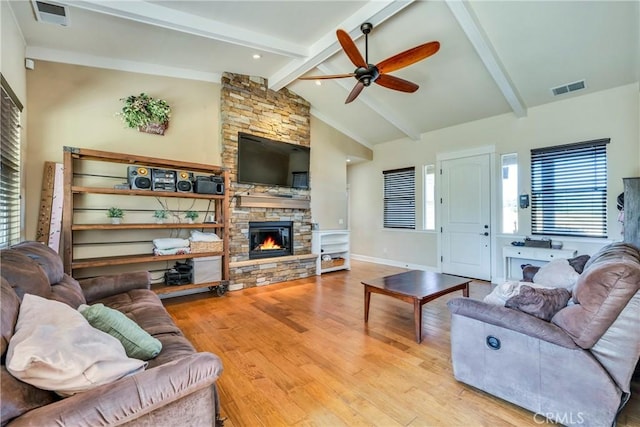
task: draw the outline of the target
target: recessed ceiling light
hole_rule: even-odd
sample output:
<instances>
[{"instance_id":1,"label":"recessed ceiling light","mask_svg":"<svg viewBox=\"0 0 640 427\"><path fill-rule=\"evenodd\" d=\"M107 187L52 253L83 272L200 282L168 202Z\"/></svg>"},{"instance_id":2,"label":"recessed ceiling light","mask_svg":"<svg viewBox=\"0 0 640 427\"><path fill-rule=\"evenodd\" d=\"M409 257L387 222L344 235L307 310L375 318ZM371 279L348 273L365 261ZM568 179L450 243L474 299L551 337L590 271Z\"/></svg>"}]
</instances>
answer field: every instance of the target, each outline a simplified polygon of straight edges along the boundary
<instances>
[{"instance_id":1,"label":"recessed ceiling light","mask_svg":"<svg viewBox=\"0 0 640 427\"><path fill-rule=\"evenodd\" d=\"M261 55L256 53L257 54L253 54L253 59L257 59L256 60L261 58Z\"/></svg>"},{"instance_id":2,"label":"recessed ceiling light","mask_svg":"<svg viewBox=\"0 0 640 427\"><path fill-rule=\"evenodd\" d=\"M316 80L315 83L316 85L321 86L322 84L323 83L319 80Z\"/></svg>"},{"instance_id":3,"label":"recessed ceiling light","mask_svg":"<svg viewBox=\"0 0 640 427\"><path fill-rule=\"evenodd\" d=\"M346 162L351 162L351 160L352 159L348 158L347 157Z\"/></svg>"}]
</instances>

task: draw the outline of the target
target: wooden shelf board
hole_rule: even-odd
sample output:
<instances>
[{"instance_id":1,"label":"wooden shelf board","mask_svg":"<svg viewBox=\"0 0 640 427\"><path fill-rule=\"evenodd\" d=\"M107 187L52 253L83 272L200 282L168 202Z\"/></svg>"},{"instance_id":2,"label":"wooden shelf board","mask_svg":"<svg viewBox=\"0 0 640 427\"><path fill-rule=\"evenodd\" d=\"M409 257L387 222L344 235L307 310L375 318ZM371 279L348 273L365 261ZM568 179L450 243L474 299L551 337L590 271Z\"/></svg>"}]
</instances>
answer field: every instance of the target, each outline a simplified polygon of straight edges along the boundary
<instances>
[{"instance_id":1,"label":"wooden shelf board","mask_svg":"<svg viewBox=\"0 0 640 427\"><path fill-rule=\"evenodd\" d=\"M342 265L338 266L326 268L322 268L321 271L320 269L321 273L326 273L341 270L350 270L350 267L347 265Z\"/></svg>"},{"instance_id":2,"label":"wooden shelf board","mask_svg":"<svg viewBox=\"0 0 640 427\"><path fill-rule=\"evenodd\" d=\"M71 266L73 270L85 268L99 267L116 265L133 264L149 262L156 262L178 260L192 258L196 258L216 256L223 256L224 252L204 252L202 253L194 253L175 255L164 255L160 256L152 255L131 255L117 256L94 258L76 259L73 261Z\"/></svg>"},{"instance_id":3,"label":"wooden shelf board","mask_svg":"<svg viewBox=\"0 0 640 427\"><path fill-rule=\"evenodd\" d=\"M198 289L219 286L223 285L227 281L216 281L207 283L176 285L166 285L162 283L151 284L151 290L159 295L168 294L179 292L192 289Z\"/></svg>"},{"instance_id":4,"label":"wooden shelf board","mask_svg":"<svg viewBox=\"0 0 640 427\"><path fill-rule=\"evenodd\" d=\"M221 195L208 194L184 192L170 192L146 190L140 190L120 189L100 187L72 186L71 191L76 194L102 194L117 195L140 196L168 197L202 199L218 199L223 200L225 196Z\"/></svg>"},{"instance_id":5,"label":"wooden shelf board","mask_svg":"<svg viewBox=\"0 0 640 427\"><path fill-rule=\"evenodd\" d=\"M72 224L72 230L112 230L135 229L203 229L201 228L208 229L225 228L223 224L211 223L196 223L192 224L184 223L165 223L161 224L151 223L123 223L119 224Z\"/></svg>"},{"instance_id":6,"label":"wooden shelf board","mask_svg":"<svg viewBox=\"0 0 640 427\"><path fill-rule=\"evenodd\" d=\"M150 167L164 168L186 170L207 174L216 173L221 173L226 169L220 166L166 159L161 159L152 157L136 155L117 153L88 149L65 146L64 151L69 152L74 159L91 160L103 161L133 165L140 165Z\"/></svg>"}]
</instances>

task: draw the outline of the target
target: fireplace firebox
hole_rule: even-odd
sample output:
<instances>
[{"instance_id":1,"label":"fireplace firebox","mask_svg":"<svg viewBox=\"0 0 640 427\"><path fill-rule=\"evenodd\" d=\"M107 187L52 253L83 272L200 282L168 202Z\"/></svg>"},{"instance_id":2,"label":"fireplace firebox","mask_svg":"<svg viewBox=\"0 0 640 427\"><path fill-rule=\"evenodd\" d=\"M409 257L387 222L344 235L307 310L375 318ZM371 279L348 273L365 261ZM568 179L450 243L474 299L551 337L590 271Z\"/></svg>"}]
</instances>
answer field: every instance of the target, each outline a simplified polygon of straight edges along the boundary
<instances>
[{"instance_id":1,"label":"fireplace firebox","mask_svg":"<svg viewBox=\"0 0 640 427\"><path fill-rule=\"evenodd\" d=\"M286 221L263 221L259 222L249 222L249 259L255 259L293 255L293 235L292 231L293 223Z\"/></svg>"}]
</instances>

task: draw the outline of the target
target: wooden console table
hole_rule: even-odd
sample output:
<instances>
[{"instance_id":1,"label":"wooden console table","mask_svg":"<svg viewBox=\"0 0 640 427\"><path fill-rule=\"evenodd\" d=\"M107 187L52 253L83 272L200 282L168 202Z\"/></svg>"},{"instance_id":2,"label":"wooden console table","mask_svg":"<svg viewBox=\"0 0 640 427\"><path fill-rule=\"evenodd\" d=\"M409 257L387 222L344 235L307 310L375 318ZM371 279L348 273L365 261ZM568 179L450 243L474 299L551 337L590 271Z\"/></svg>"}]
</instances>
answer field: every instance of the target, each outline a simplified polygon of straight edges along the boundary
<instances>
[{"instance_id":1,"label":"wooden console table","mask_svg":"<svg viewBox=\"0 0 640 427\"><path fill-rule=\"evenodd\" d=\"M504 280L521 280L522 276L521 271L519 277L512 277L512 271L511 264L513 259L520 259L523 264L530 263L540 266L555 259L560 259L564 258L568 259L576 256L577 251L573 249L556 249L515 246L510 245L503 248Z\"/></svg>"}]
</instances>

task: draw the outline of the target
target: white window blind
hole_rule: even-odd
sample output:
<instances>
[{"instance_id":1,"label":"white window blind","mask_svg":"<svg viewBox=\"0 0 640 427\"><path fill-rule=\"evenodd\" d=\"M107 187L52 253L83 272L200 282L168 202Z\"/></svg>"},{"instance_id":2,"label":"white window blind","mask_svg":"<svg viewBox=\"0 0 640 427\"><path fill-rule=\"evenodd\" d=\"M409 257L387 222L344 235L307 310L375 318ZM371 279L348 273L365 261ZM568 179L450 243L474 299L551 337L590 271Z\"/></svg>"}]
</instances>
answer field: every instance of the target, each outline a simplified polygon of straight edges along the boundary
<instances>
[{"instance_id":1,"label":"white window blind","mask_svg":"<svg viewBox=\"0 0 640 427\"><path fill-rule=\"evenodd\" d=\"M20 241L20 220L21 216L20 209L20 117L22 106L2 75L1 82L1 99L0 148L0 249Z\"/></svg>"},{"instance_id":2,"label":"white window blind","mask_svg":"<svg viewBox=\"0 0 640 427\"><path fill-rule=\"evenodd\" d=\"M607 189L607 160L606 149L609 139L596 140L560 146L531 150L531 175L532 193L531 197L532 219L532 234L539 234L607 238L607 218L606 211Z\"/></svg>"},{"instance_id":3,"label":"white window blind","mask_svg":"<svg viewBox=\"0 0 640 427\"><path fill-rule=\"evenodd\" d=\"M384 201L383 224L384 228L392 228L415 229L415 167L383 171L384 183Z\"/></svg>"}]
</instances>

